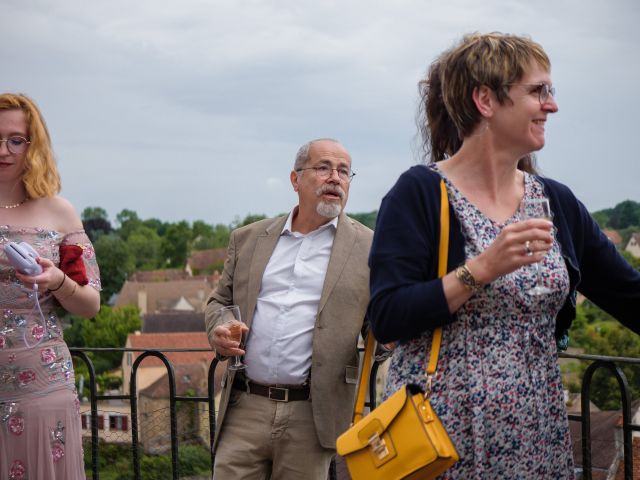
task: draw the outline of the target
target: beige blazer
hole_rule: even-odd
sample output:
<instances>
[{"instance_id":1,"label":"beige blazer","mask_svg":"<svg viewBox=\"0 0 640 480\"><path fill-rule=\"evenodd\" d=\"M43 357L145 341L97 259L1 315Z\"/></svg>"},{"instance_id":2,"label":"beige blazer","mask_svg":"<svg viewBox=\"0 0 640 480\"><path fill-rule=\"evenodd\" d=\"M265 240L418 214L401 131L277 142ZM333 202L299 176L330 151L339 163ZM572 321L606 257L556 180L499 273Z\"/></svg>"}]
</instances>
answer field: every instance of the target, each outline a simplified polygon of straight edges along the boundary
<instances>
[{"instance_id":1,"label":"beige blazer","mask_svg":"<svg viewBox=\"0 0 640 480\"><path fill-rule=\"evenodd\" d=\"M339 219L316 318L312 351L311 397L314 420L320 443L324 448L335 448L336 438L350 425L358 367L357 342L363 323L369 298L369 270L367 262L373 234L370 229L341 213ZM239 305L242 317L250 329L264 272L286 221L286 216L274 219L266 219L232 231L223 273L218 286L208 297L205 318L206 329L211 342L214 325L213 312L224 305L235 304ZM220 405L216 423L215 448L228 404L234 372L227 370L223 376Z\"/></svg>"}]
</instances>

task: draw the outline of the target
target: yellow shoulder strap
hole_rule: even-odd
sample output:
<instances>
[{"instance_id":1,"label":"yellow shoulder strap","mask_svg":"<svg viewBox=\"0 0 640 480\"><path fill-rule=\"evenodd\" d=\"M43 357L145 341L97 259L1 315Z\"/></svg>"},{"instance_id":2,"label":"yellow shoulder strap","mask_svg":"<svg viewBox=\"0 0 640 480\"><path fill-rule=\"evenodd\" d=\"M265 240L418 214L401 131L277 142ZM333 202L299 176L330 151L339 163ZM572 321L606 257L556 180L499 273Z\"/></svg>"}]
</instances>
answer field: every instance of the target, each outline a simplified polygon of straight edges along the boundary
<instances>
[{"instance_id":1,"label":"yellow shoulder strap","mask_svg":"<svg viewBox=\"0 0 640 480\"><path fill-rule=\"evenodd\" d=\"M364 354L363 363L360 374L353 418L353 424L359 422L364 416L364 406L370 371L375 349L375 340L371 331L369 330ZM443 179L440 183L441 197L440 230L438 261L438 276L443 277L447 272L449 229L449 207L447 191ZM427 369L427 374L433 374L436 369L440 346L442 333L442 328L438 327L433 331L432 345L429 363Z\"/></svg>"}]
</instances>

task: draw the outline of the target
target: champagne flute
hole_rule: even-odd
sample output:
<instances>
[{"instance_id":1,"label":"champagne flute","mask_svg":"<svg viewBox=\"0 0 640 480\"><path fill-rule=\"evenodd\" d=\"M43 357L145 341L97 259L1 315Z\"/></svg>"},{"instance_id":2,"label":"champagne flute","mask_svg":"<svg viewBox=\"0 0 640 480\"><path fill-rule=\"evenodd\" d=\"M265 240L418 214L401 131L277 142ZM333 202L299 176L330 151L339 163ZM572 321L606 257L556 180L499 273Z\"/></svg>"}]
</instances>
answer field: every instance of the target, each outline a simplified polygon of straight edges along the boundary
<instances>
[{"instance_id":1,"label":"champagne flute","mask_svg":"<svg viewBox=\"0 0 640 480\"><path fill-rule=\"evenodd\" d=\"M521 216L524 220L537 218L551 220L551 211L548 198L541 198L523 199L521 206ZM533 287L526 291L527 294L537 296L550 293L553 291L544 285L543 282L540 261L533 264L536 271L536 283Z\"/></svg>"},{"instance_id":2,"label":"champagne flute","mask_svg":"<svg viewBox=\"0 0 640 480\"><path fill-rule=\"evenodd\" d=\"M242 329L244 324L241 318L240 309L238 305L229 305L231 306L226 306L220 309L215 312L216 323L220 322L224 326L231 332L231 338L241 344L242 340ZM247 367L241 360L239 356L234 356L233 362L229 367L230 370L241 370Z\"/></svg>"}]
</instances>

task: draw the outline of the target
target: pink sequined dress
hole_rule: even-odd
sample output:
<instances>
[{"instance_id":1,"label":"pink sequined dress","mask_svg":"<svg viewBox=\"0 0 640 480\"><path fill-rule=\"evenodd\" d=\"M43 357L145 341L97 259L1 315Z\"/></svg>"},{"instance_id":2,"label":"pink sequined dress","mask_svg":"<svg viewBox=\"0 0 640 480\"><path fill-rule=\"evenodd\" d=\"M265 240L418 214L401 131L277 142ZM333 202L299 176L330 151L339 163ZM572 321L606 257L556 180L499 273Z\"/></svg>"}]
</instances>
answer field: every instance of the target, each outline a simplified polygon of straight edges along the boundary
<instances>
[{"instance_id":1,"label":"pink sequined dress","mask_svg":"<svg viewBox=\"0 0 640 480\"><path fill-rule=\"evenodd\" d=\"M49 258L58 266L60 259L59 246L67 244L83 247L83 258L90 286L100 291L99 272L91 242L83 231L64 234L46 229L0 225L0 480L85 480L79 409L72 362L69 350L63 339L62 328L58 315L59 303L49 291L41 291L37 293L42 315L36 305L36 292L26 288L17 278L2 248L8 242L29 242L42 258Z\"/></svg>"}]
</instances>

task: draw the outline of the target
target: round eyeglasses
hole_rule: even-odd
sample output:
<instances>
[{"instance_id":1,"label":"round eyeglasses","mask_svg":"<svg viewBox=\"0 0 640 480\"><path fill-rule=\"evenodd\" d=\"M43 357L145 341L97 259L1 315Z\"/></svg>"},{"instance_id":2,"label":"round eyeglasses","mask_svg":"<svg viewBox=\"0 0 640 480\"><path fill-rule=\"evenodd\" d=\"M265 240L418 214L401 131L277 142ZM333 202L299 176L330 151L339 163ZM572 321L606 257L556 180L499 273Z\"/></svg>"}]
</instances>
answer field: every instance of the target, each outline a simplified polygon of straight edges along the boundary
<instances>
[{"instance_id":1,"label":"round eyeglasses","mask_svg":"<svg viewBox=\"0 0 640 480\"><path fill-rule=\"evenodd\" d=\"M506 84L507 87L514 86L519 86L526 87L530 88L529 94L537 93L540 105L544 105L551 95L555 99L556 95L556 91L555 87L551 87L548 83L538 83L536 84Z\"/></svg>"},{"instance_id":2,"label":"round eyeglasses","mask_svg":"<svg viewBox=\"0 0 640 480\"><path fill-rule=\"evenodd\" d=\"M307 170L315 170L316 176L320 179L325 180L329 178L333 173L333 171L336 171L341 181L348 183L352 180L356 173L345 167L333 168L327 165L321 165L319 166L296 169L296 172L299 172Z\"/></svg>"},{"instance_id":3,"label":"round eyeglasses","mask_svg":"<svg viewBox=\"0 0 640 480\"><path fill-rule=\"evenodd\" d=\"M7 148L10 153L16 155L24 153L31 142L25 138L20 136L14 136L6 139L0 139L0 143L6 143Z\"/></svg>"}]
</instances>

